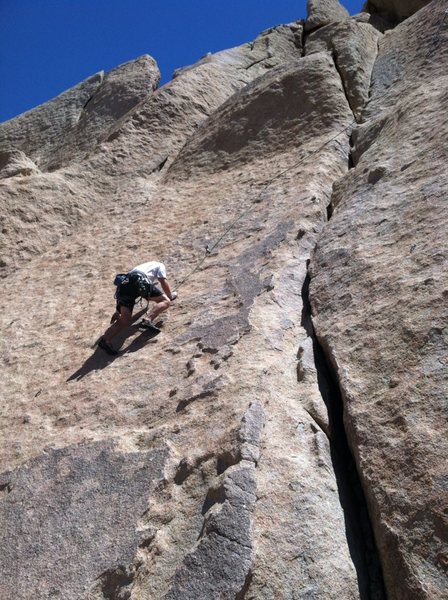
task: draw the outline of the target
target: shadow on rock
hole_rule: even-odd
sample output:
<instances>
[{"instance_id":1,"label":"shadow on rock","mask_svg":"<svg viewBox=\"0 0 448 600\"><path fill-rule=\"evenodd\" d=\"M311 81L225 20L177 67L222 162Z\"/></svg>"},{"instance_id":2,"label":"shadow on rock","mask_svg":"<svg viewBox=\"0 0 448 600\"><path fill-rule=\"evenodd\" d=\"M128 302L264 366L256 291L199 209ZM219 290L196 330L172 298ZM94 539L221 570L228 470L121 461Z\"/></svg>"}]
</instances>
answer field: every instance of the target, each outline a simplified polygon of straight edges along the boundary
<instances>
[{"instance_id":1,"label":"shadow on rock","mask_svg":"<svg viewBox=\"0 0 448 600\"><path fill-rule=\"evenodd\" d=\"M158 335L148 331L143 331L140 336L136 337L126 349L119 351L117 355L109 355L97 346L100 337L95 344L95 351L84 363L81 367L70 376L66 381L78 381L91 372L103 369L113 362L114 360L127 353L135 352L139 350L151 339ZM139 331L138 325L134 325L146 311L145 309L138 312L133 318L133 324L124 332L115 338L114 343L119 349L127 338Z\"/></svg>"},{"instance_id":2,"label":"shadow on rock","mask_svg":"<svg viewBox=\"0 0 448 600\"><path fill-rule=\"evenodd\" d=\"M93 371L100 370L106 367L117 358L121 355L120 354L113 356L106 353L98 347L96 347L94 352L84 363L84 364L67 379L67 382L78 380L82 379L84 376Z\"/></svg>"},{"instance_id":3,"label":"shadow on rock","mask_svg":"<svg viewBox=\"0 0 448 600\"><path fill-rule=\"evenodd\" d=\"M141 333L141 335L135 338L127 348L123 350L120 354L122 355L128 353L132 353L137 351L141 349L150 340L156 337L159 333L153 333L146 330ZM137 327L133 328L137 330Z\"/></svg>"}]
</instances>

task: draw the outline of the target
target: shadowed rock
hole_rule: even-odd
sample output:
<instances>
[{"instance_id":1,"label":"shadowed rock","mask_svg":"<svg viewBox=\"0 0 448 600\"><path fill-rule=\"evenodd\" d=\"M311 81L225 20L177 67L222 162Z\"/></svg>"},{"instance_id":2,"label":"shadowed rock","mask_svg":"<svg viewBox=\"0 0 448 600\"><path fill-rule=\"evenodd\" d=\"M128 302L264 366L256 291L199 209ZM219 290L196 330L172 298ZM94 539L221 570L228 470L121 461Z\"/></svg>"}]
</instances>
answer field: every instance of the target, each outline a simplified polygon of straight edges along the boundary
<instances>
[{"instance_id":1,"label":"shadowed rock","mask_svg":"<svg viewBox=\"0 0 448 600\"><path fill-rule=\"evenodd\" d=\"M364 4L364 9L374 14L377 13L384 13L400 20L411 16L432 1L430 0L369 0Z\"/></svg>"}]
</instances>

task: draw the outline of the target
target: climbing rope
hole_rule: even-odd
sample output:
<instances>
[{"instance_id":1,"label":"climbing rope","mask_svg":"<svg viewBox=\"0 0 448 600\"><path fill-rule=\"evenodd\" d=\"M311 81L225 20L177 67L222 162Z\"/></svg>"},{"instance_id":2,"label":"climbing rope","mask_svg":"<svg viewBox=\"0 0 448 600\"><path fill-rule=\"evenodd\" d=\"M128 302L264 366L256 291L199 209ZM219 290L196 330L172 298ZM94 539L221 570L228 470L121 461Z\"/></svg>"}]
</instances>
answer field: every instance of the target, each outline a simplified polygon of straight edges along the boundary
<instances>
[{"instance_id":1,"label":"climbing rope","mask_svg":"<svg viewBox=\"0 0 448 600\"><path fill-rule=\"evenodd\" d=\"M287 173L295 169L312 156L321 152L326 146L332 142L343 133L349 130L357 122L354 118L350 123L325 142L317 149L300 158L299 160L275 175L261 184L261 189L257 195L252 201L248 208L240 212L230 223L213 243L206 246L203 255L199 260L191 271L181 280L175 285L177 290L193 275L198 271L207 258L236 225L236 224L251 212L259 202L260 198L275 181Z\"/></svg>"}]
</instances>

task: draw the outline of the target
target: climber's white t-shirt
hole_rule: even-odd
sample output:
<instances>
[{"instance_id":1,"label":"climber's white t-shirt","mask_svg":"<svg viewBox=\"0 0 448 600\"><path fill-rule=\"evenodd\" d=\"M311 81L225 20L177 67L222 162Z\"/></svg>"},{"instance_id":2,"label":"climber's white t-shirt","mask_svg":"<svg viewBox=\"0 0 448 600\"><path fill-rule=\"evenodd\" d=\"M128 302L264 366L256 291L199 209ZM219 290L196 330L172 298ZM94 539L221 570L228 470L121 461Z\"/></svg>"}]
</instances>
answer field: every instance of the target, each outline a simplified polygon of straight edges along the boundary
<instances>
[{"instance_id":1,"label":"climber's white t-shirt","mask_svg":"<svg viewBox=\"0 0 448 600\"><path fill-rule=\"evenodd\" d=\"M161 278L166 279L166 272L165 265L159 262L151 261L139 265L132 269L131 273L137 271L146 275L150 283L154 284L157 279Z\"/></svg>"}]
</instances>

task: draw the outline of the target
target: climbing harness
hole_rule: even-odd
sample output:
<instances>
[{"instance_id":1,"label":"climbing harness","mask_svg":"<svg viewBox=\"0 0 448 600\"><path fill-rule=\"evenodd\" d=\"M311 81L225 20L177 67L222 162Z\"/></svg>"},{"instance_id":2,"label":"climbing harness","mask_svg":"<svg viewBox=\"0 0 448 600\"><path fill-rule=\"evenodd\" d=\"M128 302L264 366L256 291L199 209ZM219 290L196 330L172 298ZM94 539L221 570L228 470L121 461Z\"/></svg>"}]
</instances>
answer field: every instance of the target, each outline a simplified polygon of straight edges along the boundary
<instances>
[{"instance_id":1,"label":"climbing harness","mask_svg":"<svg viewBox=\"0 0 448 600\"><path fill-rule=\"evenodd\" d=\"M124 291L125 295L128 295L136 297L146 297L150 288L150 284L147 278L143 273L137 272L131 272L127 274L116 274L113 284L117 287L115 294L115 298L120 291Z\"/></svg>"}]
</instances>

